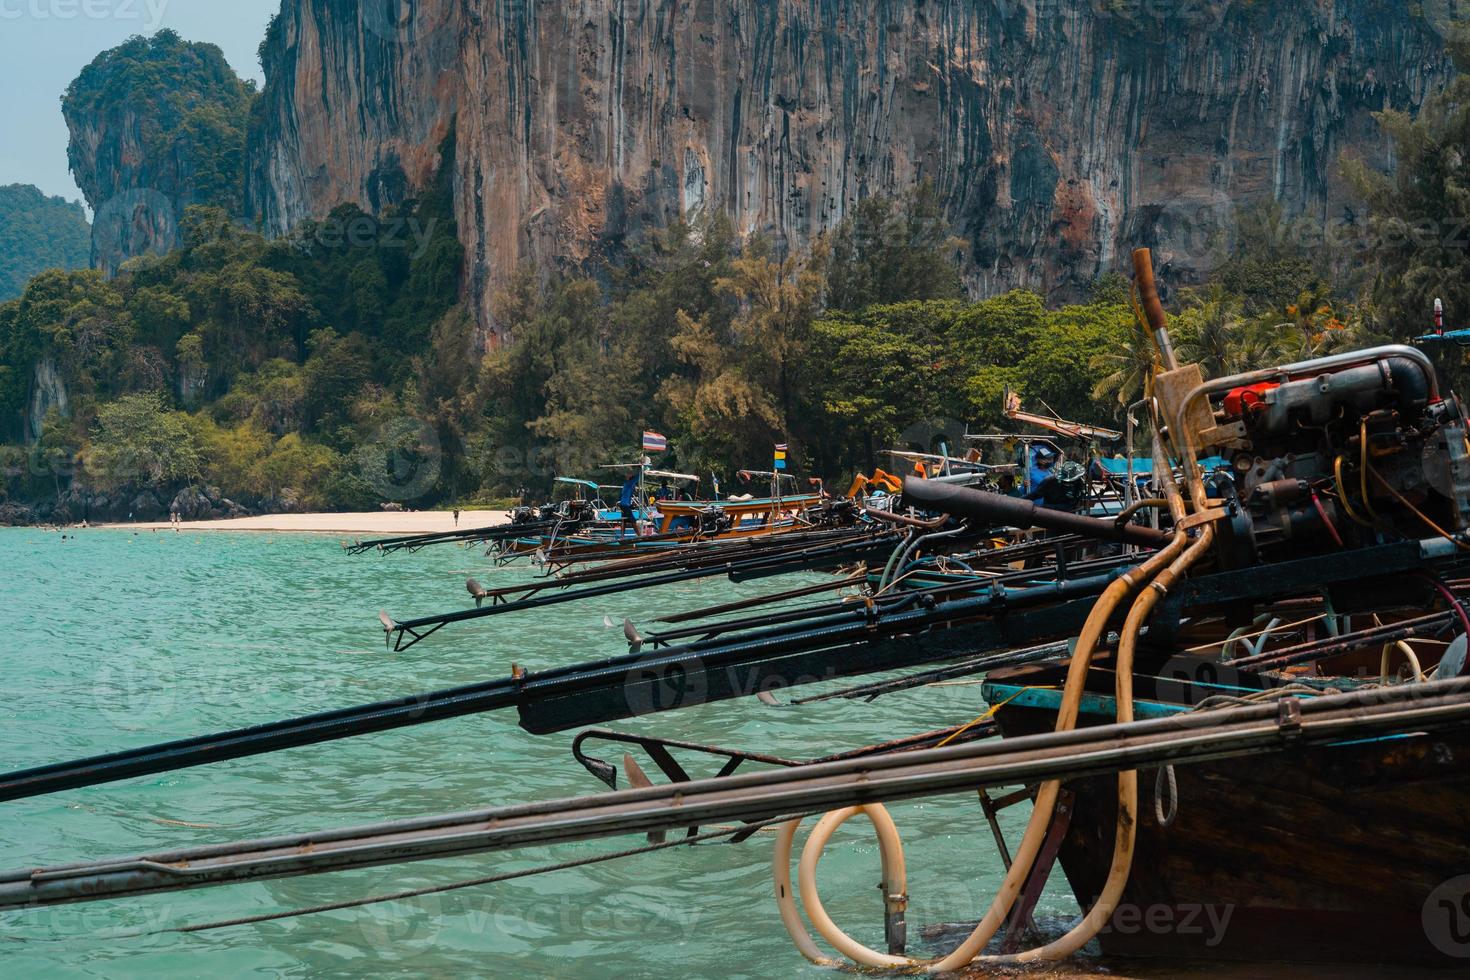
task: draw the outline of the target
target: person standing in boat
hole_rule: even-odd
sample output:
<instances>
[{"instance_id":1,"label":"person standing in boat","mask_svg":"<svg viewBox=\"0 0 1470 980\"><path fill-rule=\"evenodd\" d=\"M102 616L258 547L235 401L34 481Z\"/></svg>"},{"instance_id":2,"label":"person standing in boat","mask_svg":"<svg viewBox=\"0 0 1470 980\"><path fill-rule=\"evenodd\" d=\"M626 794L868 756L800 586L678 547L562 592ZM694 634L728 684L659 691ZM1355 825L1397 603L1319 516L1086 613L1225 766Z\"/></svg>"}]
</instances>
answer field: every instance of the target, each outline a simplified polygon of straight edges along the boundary
<instances>
[{"instance_id":1,"label":"person standing in boat","mask_svg":"<svg viewBox=\"0 0 1470 980\"><path fill-rule=\"evenodd\" d=\"M619 502L622 518L621 530L632 529L636 531L636 523L634 513L634 507L640 475L636 470L628 478L622 488Z\"/></svg>"},{"instance_id":2,"label":"person standing in boat","mask_svg":"<svg viewBox=\"0 0 1470 980\"><path fill-rule=\"evenodd\" d=\"M1051 446L1044 444L1034 444L1027 449L1025 462L1026 470L1025 492L1023 498L1036 503L1043 508L1057 509L1062 499L1061 487L1057 479L1056 467L1058 462L1058 454Z\"/></svg>"}]
</instances>

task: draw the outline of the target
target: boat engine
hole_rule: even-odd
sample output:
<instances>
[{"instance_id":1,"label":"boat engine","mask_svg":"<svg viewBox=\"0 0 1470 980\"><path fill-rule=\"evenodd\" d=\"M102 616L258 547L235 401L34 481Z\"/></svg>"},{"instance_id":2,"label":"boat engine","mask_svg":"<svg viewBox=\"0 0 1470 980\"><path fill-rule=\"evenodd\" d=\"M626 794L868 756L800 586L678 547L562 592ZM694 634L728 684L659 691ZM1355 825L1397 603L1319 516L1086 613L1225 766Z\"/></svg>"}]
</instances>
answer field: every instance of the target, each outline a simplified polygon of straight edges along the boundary
<instances>
[{"instance_id":1,"label":"boat engine","mask_svg":"<svg viewBox=\"0 0 1470 980\"><path fill-rule=\"evenodd\" d=\"M1230 565L1252 564L1270 551L1320 551L1363 546L1397 538L1451 537L1470 528L1470 454L1463 406L1454 395L1441 396L1432 365L1412 348L1383 348L1362 353L1362 358L1332 357L1283 368L1276 380L1213 383L1212 427L1197 426L1200 446L1216 449L1230 464L1205 478L1212 496L1225 501L1229 516L1222 528L1222 558Z\"/></svg>"}]
</instances>

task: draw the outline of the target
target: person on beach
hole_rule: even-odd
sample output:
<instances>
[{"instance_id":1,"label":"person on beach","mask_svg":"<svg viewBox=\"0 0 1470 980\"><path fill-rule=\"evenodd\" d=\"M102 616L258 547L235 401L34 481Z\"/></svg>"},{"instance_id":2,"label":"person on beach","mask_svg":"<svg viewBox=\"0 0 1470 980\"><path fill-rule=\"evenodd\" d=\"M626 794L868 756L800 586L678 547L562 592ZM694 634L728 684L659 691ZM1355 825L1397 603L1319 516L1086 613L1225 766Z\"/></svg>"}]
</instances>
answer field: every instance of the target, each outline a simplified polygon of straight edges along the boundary
<instances>
[{"instance_id":1,"label":"person on beach","mask_svg":"<svg viewBox=\"0 0 1470 980\"><path fill-rule=\"evenodd\" d=\"M453 511L453 516L454 524L456 528L459 526L460 515L460 511L457 507Z\"/></svg>"}]
</instances>

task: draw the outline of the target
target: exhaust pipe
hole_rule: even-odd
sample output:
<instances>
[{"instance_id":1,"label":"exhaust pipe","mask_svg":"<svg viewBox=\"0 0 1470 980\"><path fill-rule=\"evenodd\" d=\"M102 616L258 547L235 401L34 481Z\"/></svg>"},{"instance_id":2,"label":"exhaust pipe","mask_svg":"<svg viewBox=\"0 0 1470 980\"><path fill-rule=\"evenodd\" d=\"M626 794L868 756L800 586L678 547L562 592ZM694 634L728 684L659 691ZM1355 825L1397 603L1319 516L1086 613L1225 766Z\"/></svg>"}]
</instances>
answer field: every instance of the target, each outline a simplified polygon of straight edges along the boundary
<instances>
[{"instance_id":1,"label":"exhaust pipe","mask_svg":"<svg viewBox=\"0 0 1470 980\"><path fill-rule=\"evenodd\" d=\"M1024 528L1038 527L1100 540L1124 543L1149 548L1161 548L1172 538L1169 533L1137 525L1090 517L1038 507L1031 501L909 477L904 482L904 502L919 508L1000 525Z\"/></svg>"}]
</instances>

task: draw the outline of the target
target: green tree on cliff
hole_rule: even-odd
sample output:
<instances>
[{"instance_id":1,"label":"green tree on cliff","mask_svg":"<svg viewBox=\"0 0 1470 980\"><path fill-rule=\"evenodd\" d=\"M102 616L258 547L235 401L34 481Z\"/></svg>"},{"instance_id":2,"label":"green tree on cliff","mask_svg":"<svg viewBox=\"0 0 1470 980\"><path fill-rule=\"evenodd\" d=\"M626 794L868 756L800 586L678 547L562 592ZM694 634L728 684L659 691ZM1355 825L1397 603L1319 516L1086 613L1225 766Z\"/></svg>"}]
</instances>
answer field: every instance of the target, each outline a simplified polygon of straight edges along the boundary
<instances>
[{"instance_id":1,"label":"green tree on cliff","mask_svg":"<svg viewBox=\"0 0 1470 980\"><path fill-rule=\"evenodd\" d=\"M69 148L70 165L94 207L102 207L113 193L125 190L151 190L172 199L180 209L193 204L217 207L236 217L244 215L245 142L248 116L255 96L254 83L240 80L216 45L186 41L172 30L162 30L150 38L137 36L99 55L67 88L61 107L74 137ZM143 151L142 160L92 159L102 149L77 136L114 126L130 126Z\"/></svg>"},{"instance_id":2,"label":"green tree on cliff","mask_svg":"<svg viewBox=\"0 0 1470 980\"><path fill-rule=\"evenodd\" d=\"M1454 326L1470 325L1470 171L1470 60L1470 27L1461 24L1450 35L1449 50L1459 73L1438 93L1429 98L1416 118L1390 110L1379 114L1380 123L1394 140L1398 165L1394 175L1376 174L1358 162L1349 162L1348 170L1370 203L1368 257L1377 269L1373 292L1385 328L1400 339L1423 332L1429 323L1432 300L1442 298Z\"/></svg>"},{"instance_id":3,"label":"green tree on cliff","mask_svg":"<svg viewBox=\"0 0 1470 980\"><path fill-rule=\"evenodd\" d=\"M827 287L827 305L834 309L853 310L911 300L957 298L962 295L957 258L963 242L955 238L932 184L926 181L900 199L874 195L861 200L832 236Z\"/></svg>"}]
</instances>

